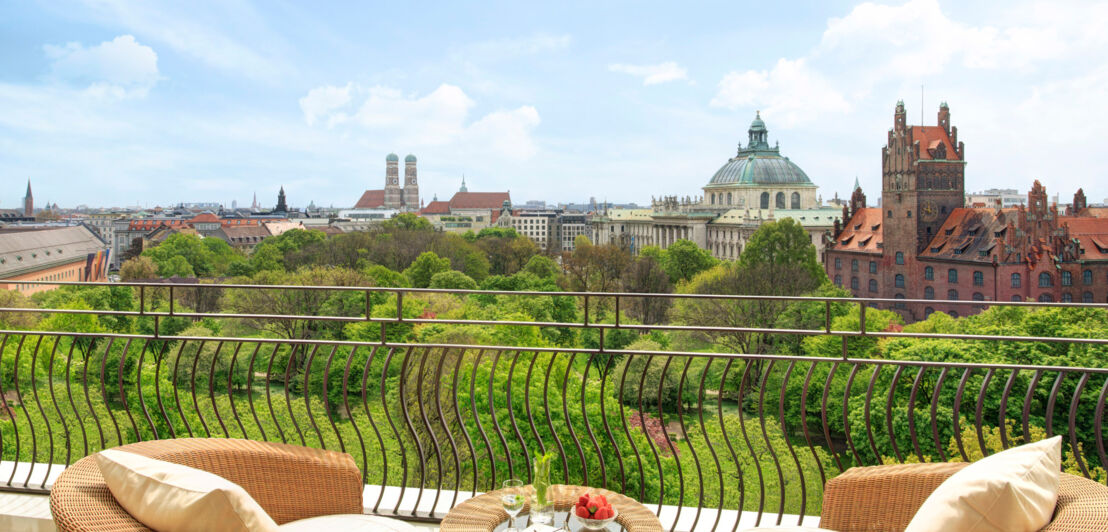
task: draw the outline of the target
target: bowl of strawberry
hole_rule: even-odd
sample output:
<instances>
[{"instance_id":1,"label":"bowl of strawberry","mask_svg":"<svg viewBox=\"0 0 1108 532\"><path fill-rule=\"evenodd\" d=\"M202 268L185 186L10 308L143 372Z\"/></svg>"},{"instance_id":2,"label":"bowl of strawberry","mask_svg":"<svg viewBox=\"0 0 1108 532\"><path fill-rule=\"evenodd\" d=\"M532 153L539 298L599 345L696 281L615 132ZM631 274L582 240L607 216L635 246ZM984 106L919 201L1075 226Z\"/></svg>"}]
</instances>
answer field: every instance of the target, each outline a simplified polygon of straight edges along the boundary
<instances>
[{"instance_id":1,"label":"bowl of strawberry","mask_svg":"<svg viewBox=\"0 0 1108 532\"><path fill-rule=\"evenodd\" d=\"M589 530L603 530L615 519L618 514L615 508L611 506L603 495L595 495L583 494L579 498L574 508L574 514L581 523L584 529Z\"/></svg>"}]
</instances>

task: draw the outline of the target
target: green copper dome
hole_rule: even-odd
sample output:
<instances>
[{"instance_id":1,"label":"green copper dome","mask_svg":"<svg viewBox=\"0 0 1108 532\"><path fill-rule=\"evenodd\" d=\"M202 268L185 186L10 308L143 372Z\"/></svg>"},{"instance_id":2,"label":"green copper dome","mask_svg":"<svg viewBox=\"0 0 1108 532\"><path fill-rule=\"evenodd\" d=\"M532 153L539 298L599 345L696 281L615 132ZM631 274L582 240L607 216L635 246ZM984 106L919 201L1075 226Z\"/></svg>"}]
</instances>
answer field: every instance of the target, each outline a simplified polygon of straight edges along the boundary
<instances>
[{"instance_id":1,"label":"green copper dome","mask_svg":"<svg viewBox=\"0 0 1108 532\"><path fill-rule=\"evenodd\" d=\"M768 130L758 112L748 131L748 145L744 149L740 144L737 156L731 159L716 172L710 180L709 185L813 185L804 171L786 157L781 157L778 146L770 147L768 143Z\"/></svg>"},{"instance_id":2,"label":"green copper dome","mask_svg":"<svg viewBox=\"0 0 1108 532\"><path fill-rule=\"evenodd\" d=\"M400 160L399 159L398 155L394 153L391 153L387 155L386 160L388 162L397 162Z\"/></svg>"},{"instance_id":3,"label":"green copper dome","mask_svg":"<svg viewBox=\"0 0 1108 532\"><path fill-rule=\"evenodd\" d=\"M410 154L405 157L405 162L408 163L415 163L417 160L415 156L411 154Z\"/></svg>"}]
</instances>

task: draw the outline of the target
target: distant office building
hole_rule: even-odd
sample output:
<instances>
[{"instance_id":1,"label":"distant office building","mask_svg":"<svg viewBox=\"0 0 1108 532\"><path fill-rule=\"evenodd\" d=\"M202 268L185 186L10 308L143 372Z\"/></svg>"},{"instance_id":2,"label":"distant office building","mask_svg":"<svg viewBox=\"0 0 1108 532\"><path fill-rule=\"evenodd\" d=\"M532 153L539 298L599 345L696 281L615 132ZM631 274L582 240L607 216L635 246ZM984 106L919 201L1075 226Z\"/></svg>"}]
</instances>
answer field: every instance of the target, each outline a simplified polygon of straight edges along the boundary
<instances>
[{"instance_id":1,"label":"distant office building","mask_svg":"<svg viewBox=\"0 0 1108 532\"><path fill-rule=\"evenodd\" d=\"M448 201L441 201L436 198L419 211L420 215L430 221L435 228L445 231L463 233L469 231L479 232L483 228L495 226L505 204L511 206L510 192L470 192L463 179L461 187Z\"/></svg>"},{"instance_id":2,"label":"distant office building","mask_svg":"<svg viewBox=\"0 0 1108 532\"><path fill-rule=\"evenodd\" d=\"M110 252L107 244L89 226L79 225L68 227L15 227L0 230L0 289L13 289L27 295L54 289L56 285L27 284L20 281L53 281L66 282L89 281L105 281Z\"/></svg>"},{"instance_id":3,"label":"distant office building","mask_svg":"<svg viewBox=\"0 0 1108 532\"><path fill-rule=\"evenodd\" d=\"M998 201L1001 208L1009 208L1026 204L1026 195L1021 193L1016 189L990 189L982 191L966 194L965 205L969 207L983 207L990 208L997 207Z\"/></svg>"}]
</instances>

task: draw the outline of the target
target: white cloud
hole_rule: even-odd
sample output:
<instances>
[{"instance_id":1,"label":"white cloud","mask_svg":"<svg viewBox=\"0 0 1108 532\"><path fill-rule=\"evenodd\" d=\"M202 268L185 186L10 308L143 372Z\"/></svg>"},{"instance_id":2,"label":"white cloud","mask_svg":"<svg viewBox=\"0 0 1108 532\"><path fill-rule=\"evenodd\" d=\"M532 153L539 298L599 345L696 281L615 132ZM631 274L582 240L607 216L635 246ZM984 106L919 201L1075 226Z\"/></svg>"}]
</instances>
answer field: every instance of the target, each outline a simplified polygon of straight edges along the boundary
<instances>
[{"instance_id":1,"label":"white cloud","mask_svg":"<svg viewBox=\"0 0 1108 532\"><path fill-rule=\"evenodd\" d=\"M538 149L530 134L541 121L537 110L531 106L524 106L511 110L497 110L471 121L469 115L476 103L461 88L445 83L426 95L411 95L390 87L376 86L365 88L353 82L344 87L324 86L313 89L299 101L308 125L324 123L330 128L339 128L365 137L378 145L404 146L408 149L432 147L452 147L491 153L514 159L525 159L533 156Z\"/></svg>"},{"instance_id":2,"label":"white cloud","mask_svg":"<svg viewBox=\"0 0 1108 532\"><path fill-rule=\"evenodd\" d=\"M634 76L643 78L643 85L651 85L674 81L687 79L687 71L675 62L670 61L652 65L613 64L608 66L610 71L628 74Z\"/></svg>"},{"instance_id":3,"label":"white cloud","mask_svg":"<svg viewBox=\"0 0 1108 532\"><path fill-rule=\"evenodd\" d=\"M77 42L71 42L61 46L45 44L44 51L52 61L51 69L52 75L57 80L79 85L87 85L90 93L115 97L144 96L161 78L157 64L157 55L152 48L138 43L132 35L123 35L88 48Z\"/></svg>"},{"instance_id":4,"label":"white cloud","mask_svg":"<svg viewBox=\"0 0 1108 532\"><path fill-rule=\"evenodd\" d=\"M720 81L717 94L710 102L712 106L734 109L755 106L774 117L775 122L787 126L803 122L823 112L844 112L850 110L850 105L840 93L833 89L828 81L807 66L806 59L790 60L781 58L771 70L731 72Z\"/></svg>"}]
</instances>

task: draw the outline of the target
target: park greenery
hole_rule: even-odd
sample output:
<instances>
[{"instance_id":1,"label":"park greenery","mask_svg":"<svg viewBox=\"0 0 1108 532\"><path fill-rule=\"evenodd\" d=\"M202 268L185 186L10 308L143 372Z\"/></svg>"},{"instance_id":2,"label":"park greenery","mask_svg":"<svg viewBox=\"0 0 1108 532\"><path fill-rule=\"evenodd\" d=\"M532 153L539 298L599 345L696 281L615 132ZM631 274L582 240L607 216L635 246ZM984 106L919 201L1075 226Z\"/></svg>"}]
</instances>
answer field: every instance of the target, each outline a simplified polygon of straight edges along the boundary
<instances>
[{"instance_id":1,"label":"park greenery","mask_svg":"<svg viewBox=\"0 0 1108 532\"><path fill-rule=\"evenodd\" d=\"M738 261L719 261L690 241L631 252L578 237L574 251L550 256L512 229L490 228L464 235L434 231L425 219L402 214L371 231L328 236L318 231L290 230L243 254L217 239L178 233L122 264L125 281L157 281L141 291L131 286L69 286L25 297L14 291L0 292L1 313L0 390L6 404L0 418L0 449L3 459L65 464L100 449L138 440L188 436L244 437L345 450L362 468L368 483L485 491L509 476L526 478L535 453L555 452L552 481L607 486L647 502L818 514L823 482L853 464L971 459L1051 433L1068 433L1067 422L1074 421L1076 446L1066 446L1066 469L1106 481L1094 444L1097 397L1106 379L1033 371L926 368L865 360L1031 364L1047 366L1104 367L1105 347L1091 344L848 337L845 346L854 363L843 362L841 336L776 334L770 329L861 330L859 304L836 300L850 295L828 282L805 230L789 219L766 223L749 240ZM1108 313L1104 309L997 307L959 319L939 312L910 325L890 310L866 309L865 331L1108 338ZM727 294L832 297L832 302L709 298ZM749 353L792 356L796 361L718 356ZM44 313L38 309L109 310L120 314ZM584 291L629 294L583 298L566 293ZM585 322L632 327L598 329L570 326ZM696 330L649 329L658 324L698 326ZM422 288L480 290L473 292L403 291ZM650 298L633 294L693 295L698 297ZM81 336L43 335L39 332L88 333ZM236 288L244 284L273 286L269 289Z\"/></svg>"}]
</instances>

